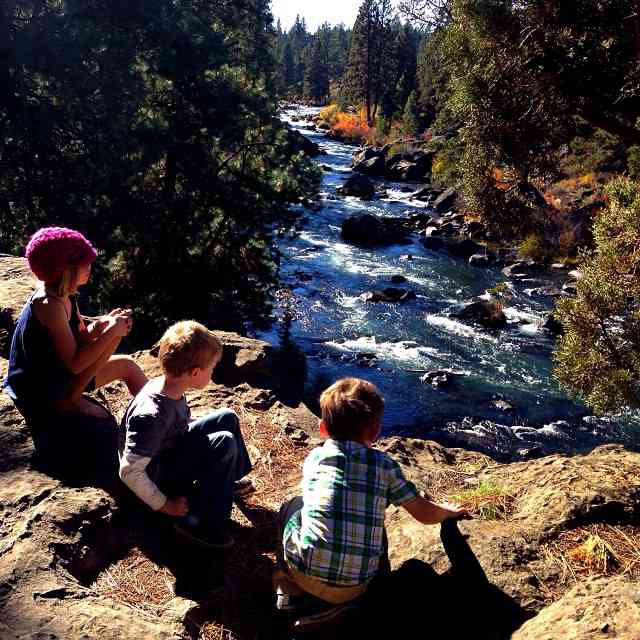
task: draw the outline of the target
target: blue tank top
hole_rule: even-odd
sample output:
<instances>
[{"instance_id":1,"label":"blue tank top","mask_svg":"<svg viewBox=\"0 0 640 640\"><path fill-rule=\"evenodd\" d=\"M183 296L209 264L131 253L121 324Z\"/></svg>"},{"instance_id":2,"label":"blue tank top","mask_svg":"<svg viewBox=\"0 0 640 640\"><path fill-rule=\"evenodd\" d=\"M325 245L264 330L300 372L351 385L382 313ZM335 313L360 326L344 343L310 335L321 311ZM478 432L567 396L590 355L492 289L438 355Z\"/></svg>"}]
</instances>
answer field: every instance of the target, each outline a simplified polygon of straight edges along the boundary
<instances>
[{"instance_id":1,"label":"blue tank top","mask_svg":"<svg viewBox=\"0 0 640 640\"><path fill-rule=\"evenodd\" d=\"M11 344L8 373L3 385L21 413L28 419L32 419L47 415L52 411L54 403L62 398L73 376L60 359L55 350L49 331L36 317L32 307L35 291L25 304L17 321ZM75 297L71 297L72 306L69 324L74 336L77 340L80 332L80 318Z\"/></svg>"}]
</instances>

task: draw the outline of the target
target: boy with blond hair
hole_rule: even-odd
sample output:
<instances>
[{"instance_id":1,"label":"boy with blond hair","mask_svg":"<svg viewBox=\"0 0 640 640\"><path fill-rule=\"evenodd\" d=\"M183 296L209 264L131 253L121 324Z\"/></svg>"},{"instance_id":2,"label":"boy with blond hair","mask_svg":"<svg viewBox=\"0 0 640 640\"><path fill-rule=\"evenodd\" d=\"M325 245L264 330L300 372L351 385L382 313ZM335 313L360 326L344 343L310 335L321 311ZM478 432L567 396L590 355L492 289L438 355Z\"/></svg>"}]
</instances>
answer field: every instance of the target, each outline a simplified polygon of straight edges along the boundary
<instances>
[{"instance_id":1,"label":"boy with blond hair","mask_svg":"<svg viewBox=\"0 0 640 640\"><path fill-rule=\"evenodd\" d=\"M184 321L175 324L166 331L159 342L159 358L164 375L149 381L130 403L122 420L119 443L120 479L151 509L177 518L176 528L183 534L212 547L226 548L234 542L226 530L229 522L234 494L241 495L253 489L251 483L244 478L252 468L241 432L238 416L231 409L220 409L192 422L189 408L184 395L188 389L202 389L210 383L213 370L222 357L222 345L212 332L198 322Z\"/></svg>"},{"instance_id":2,"label":"boy with blond hair","mask_svg":"<svg viewBox=\"0 0 640 640\"><path fill-rule=\"evenodd\" d=\"M350 601L361 595L378 572L389 570L384 525L385 510L391 504L403 506L417 520L426 524L434 524L465 515L465 511L455 506L438 505L420 496L413 483L406 480L399 464L384 452L371 448L379 434L385 401L375 385L361 379L345 378L338 381L323 392L320 399L321 414L320 433L327 439L323 446L314 449L304 461L302 485L303 495L284 504L280 514L284 560L288 575L300 589L330 603L338 604Z\"/></svg>"}]
</instances>

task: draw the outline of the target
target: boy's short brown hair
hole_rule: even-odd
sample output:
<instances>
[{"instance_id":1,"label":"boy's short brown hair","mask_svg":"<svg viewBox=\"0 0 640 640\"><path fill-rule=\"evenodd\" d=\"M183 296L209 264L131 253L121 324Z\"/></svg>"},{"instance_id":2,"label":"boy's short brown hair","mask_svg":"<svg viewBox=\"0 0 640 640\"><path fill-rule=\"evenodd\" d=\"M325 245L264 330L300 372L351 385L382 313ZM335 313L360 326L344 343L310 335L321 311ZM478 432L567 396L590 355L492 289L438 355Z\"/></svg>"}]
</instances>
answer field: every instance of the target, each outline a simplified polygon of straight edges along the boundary
<instances>
[{"instance_id":1,"label":"boy's short brown hair","mask_svg":"<svg viewBox=\"0 0 640 640\"><path fill-rule=\"evenodd\" d=\"M219 360L222 354L223 348L217 337L203 325L194 321L181 321L173 325L166 330L159 342L159 350L158 357L165 373L174 376L180 376L197 367L204 368L208 366L215 360Z\"/></svg>"},{"instance_id":2,"label":"boy's short brown hair","mask_svg":"<svg viewBox=\"0 0 640 640\"><path fill-rule=\"evenodd\" d=\"M368 381L356 378L342 378L329 387L321 394L320 403L322 420L329 436L336 440L358 440L362 437L375 421L381 418L384 408L384 398L376 386Z\"/></svg>"}]
</instances>

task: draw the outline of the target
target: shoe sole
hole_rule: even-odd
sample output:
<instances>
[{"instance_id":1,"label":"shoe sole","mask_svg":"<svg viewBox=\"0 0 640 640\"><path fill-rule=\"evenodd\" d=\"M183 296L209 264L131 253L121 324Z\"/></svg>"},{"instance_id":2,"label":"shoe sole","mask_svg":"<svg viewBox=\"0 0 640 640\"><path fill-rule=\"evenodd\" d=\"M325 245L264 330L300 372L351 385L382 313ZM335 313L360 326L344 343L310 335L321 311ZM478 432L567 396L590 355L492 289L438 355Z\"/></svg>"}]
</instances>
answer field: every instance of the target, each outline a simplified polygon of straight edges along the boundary
<instances>
[{"instance_id":1,"label":"shoe sole","mask_svg":"<svg viewBox=\"0 0 640 640\"><path fill-rule=\"evenodd\" d=\"M179 535L192 542L202 547L210 549L228 549L234 546L235 541L230 535L225 542L219 543L215 543L208 541L193 534L186 529L175 523L173 528Z\"/></svg>"},{"instance_id":2,"label":"shoe sole","mask_svg":"<svg viewBox=\"0 0 640 640\"><path fill-rule=\"evenodd\" d=\"M349 612L355 609L355 604L346 604L331 609L325 612L310 616L304 616L295 621L294 626L295 630L302 633L311 633L324 630L329 631L343 620L347 616Z\"/></svg>"}]
</instances>

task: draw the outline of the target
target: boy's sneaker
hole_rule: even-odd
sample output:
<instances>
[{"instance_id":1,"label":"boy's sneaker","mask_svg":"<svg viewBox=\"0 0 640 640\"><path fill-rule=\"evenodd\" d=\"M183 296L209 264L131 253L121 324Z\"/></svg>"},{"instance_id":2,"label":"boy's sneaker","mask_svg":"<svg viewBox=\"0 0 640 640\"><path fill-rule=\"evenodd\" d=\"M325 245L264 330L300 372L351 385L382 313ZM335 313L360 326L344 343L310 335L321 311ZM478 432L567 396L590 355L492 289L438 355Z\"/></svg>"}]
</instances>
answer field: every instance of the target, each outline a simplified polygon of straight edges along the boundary
<instances>
[{"instance_id":1,"label":"boy's sneaker","mask_svg":"<svg viewBox=\"0 0 640 640\"><path fill-rule=\"evenodd\" d=\"M179 535L200 546L211 549L227 549L233 546L235 542L233 537L228 534L223 534L219 537L213 537L206 532L201 525L191 526L185 522L175 522L174 529Z\"/></svg>"},{"instance_id":2,"label":"boy's sneaker","mask_svg":"<svg viewBox=\"0 0 640 640\"><path fill-rule=\"evenodd\" d=\"M257 491L251 480L247 478L242 478L242 479L235 481L233 488L233 495L236 497L243 497Z\"/></svg>"},{"instance_id":3,"label":"boy's sneaker","mask_svg":"<svg viewBox=\"0 0 640 640\"><path fill-rule=\"evenodd\" d=\"M328 610L321 613L302 617L295 621L294 626L294 631L301 633L317 633L328 634L342 625L349 617L356 608L355 604L349 602L344 604L332 607Z\"/></svg>"}]
</instances>

